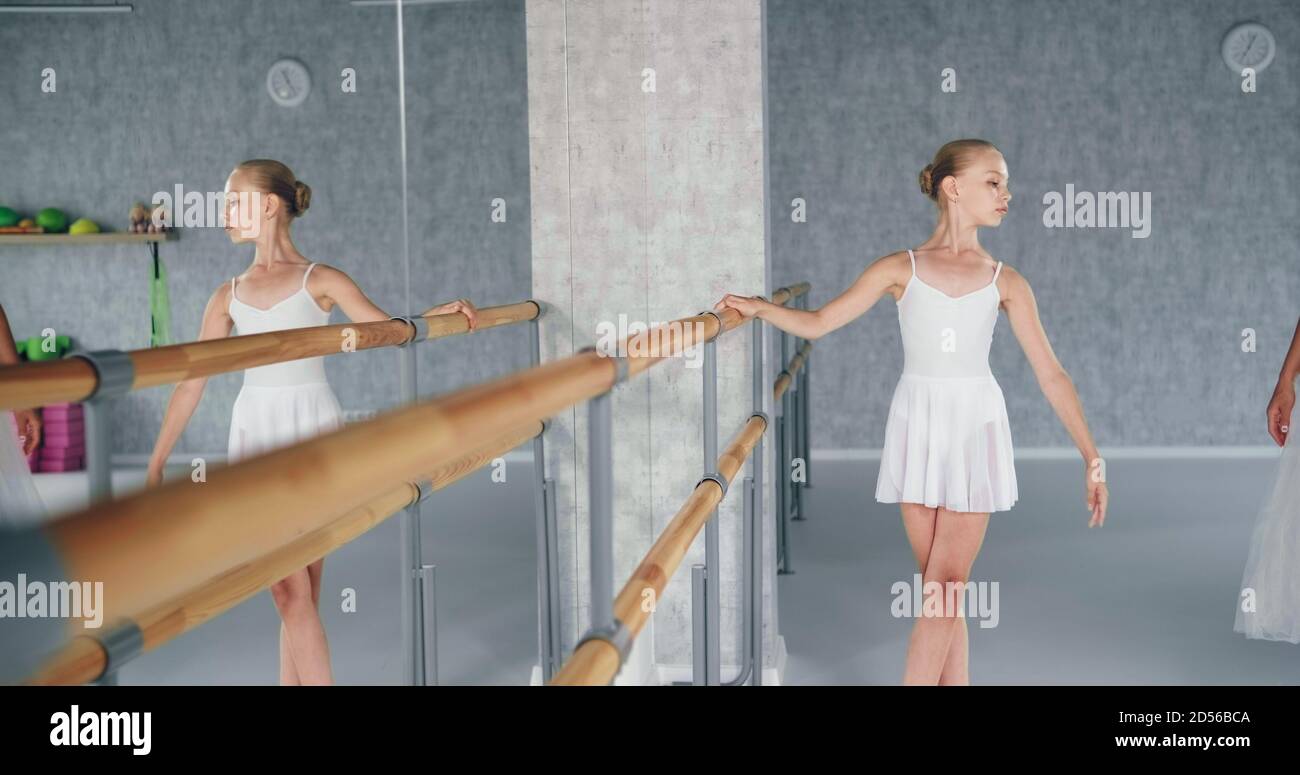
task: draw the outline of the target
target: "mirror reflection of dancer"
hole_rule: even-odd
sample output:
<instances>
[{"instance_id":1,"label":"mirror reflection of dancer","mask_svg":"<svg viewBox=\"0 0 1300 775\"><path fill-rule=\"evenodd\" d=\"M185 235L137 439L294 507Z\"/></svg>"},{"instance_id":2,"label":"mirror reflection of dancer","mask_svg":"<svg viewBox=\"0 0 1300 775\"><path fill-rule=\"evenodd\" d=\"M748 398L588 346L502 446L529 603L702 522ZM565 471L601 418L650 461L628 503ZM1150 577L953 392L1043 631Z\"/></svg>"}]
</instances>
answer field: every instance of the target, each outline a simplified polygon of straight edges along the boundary
<instances>
[{"instance_id":1,"label":"mirror reflection of dancer","mask_svg":"<svg viewBox=\"0 0 1300 775\"><path fill-rule=\"evenodd\" d=\"M335 305L353 322L385 321L391 316L368 299L347 274L331 266L310 262L294 247L289 226L308 209L312 191L279 161L256 159L240 163L226 181L226 231L234 244L252 243L256 248L250 268L213 292L204 313L199 340L227 337L235 327L241 335L327 324ZM327 380L321 356L245 369L243 385L234 403L228 445L229 463L343 427L343 412ZM280 684L332 684L328 646L318 610L323 558L271 586L271 595L282 620L280 636ZM183 381L174 388L148 467L148 484L161 483L164 464L201 398L207 379L203 377ZM462 299L428 309L422 315L462 312L475 330L477 311L469 301Z\"/></svg>"},{"instance_id":2,"label":"mirror reflection of dancer","mask_svg":"<svg viewBox=\"0 0 1300 775\"><path fill-rule=\"evenodd\" d=\"M46 508L36 489L27 458L39 445L42 424L38 414L32 409L0 410L0 528L7 526L28 525L43 521L46 516ZM4 308L0 305L0 367L13 366L20 362Z\"/></svg>"},{"instance_id":3,"label":"mirror reflection of dancer","mask_svg":"<svg viewBox=\"0 0 1300 775\"><path fill-rule=\"evenodd\" d=\"M861 316L887 293L896 299L904 351L904 369L891 401L875 499L900 505L904 526L922 575L927 602L945 615L919 618L912 629L903 680L905 684L969 684L968 634L965 619L955 607L931 598L935 582L944 587L966 582L984 536L991 512L1009 510L1018 497L1010 430L1003 395L988 366L988 355L999 308L1004 311L1046 397L1079 449L1084 464L1085 500L1092 527L1104 524L1108 498L1103 469L1071 379L1056 357L1041 325L1033 292L1023 275L990 256L978 243L977 229L998 226L1009 210L1008 167L998 149L984 140L957 140L942 146L920 175L921 190L939 209L938 222L930 238L917 249L897 252L874 261L847 290L820 309L804 311L738 295L726 295L714 308L734 307L746 317L755 315L800 338L817 339Z\"/></svg>"},{"instance_id":4,"label":"mirror reflection of dancer","mask_svg":"<svg viewBox=\"0 0 1300 775\"><path fill-rule=\"evenodd\" d=\"M1271 495L1257 517L1253 531L1234 622L1234 631L1254 639L1286 641L1300 645L1300 443L1288 443L1292 411L1295 404L1295 382L1300 370L1300 321L1298 324L1266 412L1268 432L1279 446L1283 447Z\"/></svg>"}]
</instances>

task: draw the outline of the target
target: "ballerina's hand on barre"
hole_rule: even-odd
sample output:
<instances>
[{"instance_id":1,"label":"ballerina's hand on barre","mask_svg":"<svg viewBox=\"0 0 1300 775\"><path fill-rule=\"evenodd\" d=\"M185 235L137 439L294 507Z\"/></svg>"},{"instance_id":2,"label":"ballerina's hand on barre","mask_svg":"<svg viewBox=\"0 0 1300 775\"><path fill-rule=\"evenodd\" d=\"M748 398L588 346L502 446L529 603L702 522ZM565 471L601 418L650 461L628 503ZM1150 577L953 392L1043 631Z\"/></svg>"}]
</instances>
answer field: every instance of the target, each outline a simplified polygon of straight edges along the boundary
<instances>
[{"instance_id":1,"label":"ballerina's hand on barre","mask_svg":"<svg viewBox=\"0 0 1300 775\"><path fill-rule=\"evenodd\" d=\"M467 317L468 321L469 331L475 331L477 323L477 310L471 302L467 299L461 298L448 303L432 307L421 314L424 316L461 312Z\"/></svg>"},{"instance_id":2,"label":"ballerina's hand on barre","mask_svg":"<svg viewBox=\"0 0 1300 775\"><path fill-rule=\"evenodd\" d=\"M736 309L746 320L757 317L770 323L783 330L803 339L814 339L820 337L824 332L820 323L819 310L803 310L775 304L757 296L746 296L734 294L727 294L712 308L716 312L723 312L726 308Z\"/></svg>"}]
</instances>

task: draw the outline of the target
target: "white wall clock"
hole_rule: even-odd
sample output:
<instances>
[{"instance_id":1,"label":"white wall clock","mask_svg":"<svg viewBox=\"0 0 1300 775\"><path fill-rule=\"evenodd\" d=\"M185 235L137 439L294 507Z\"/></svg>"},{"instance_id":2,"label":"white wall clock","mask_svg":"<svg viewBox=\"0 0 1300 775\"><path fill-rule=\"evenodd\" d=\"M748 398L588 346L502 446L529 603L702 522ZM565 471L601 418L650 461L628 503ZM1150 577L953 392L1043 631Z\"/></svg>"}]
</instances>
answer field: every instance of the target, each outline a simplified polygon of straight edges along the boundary
<instances>
[{"instance_id":1,"label":"white wall clock","mask_svg":"<svg viewBox=\"0 0 1300 775\"><path fill-rule=\"evenodd\" d=\"M1276 46L1274 38L1268 28L1261 24L1253 22L1246 22L1233 27L1224 37L1221 48L1222 57L1230 69L1239 74L1243 68L1249 67L1258 72L1267 67L1274 58Z\"/></svg>"},{"instance_id":2,"label":"white wall clock","mask_svg":"<svg viewBox=\"0 0 1300 775\"><path fill-rule=\"evenodd\" d=\"M281 106L292 107L299 105L307 98L311 87L310 73L302 63L293 59L283 59L274 63L268 70L266 83L268 91L275 102Z\"/></svg>"}]
</instances>

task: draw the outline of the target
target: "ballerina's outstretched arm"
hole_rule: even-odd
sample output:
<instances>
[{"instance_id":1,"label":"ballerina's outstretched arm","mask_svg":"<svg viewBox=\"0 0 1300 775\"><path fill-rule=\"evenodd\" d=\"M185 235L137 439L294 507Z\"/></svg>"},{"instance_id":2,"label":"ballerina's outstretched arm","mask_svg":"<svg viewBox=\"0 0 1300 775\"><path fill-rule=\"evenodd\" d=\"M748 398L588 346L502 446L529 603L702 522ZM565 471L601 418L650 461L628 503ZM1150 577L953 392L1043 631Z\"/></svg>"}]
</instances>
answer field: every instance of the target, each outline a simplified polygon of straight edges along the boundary
<instances>
[{"instance_id":1,"label":"ballerina's outstretched arm","mask_svg":"<svg viewBox=\"0 0 1300 775\"><path fill-rule=\"evenodd\" d=\"M318 264L309 281L315 295L322 295L327 303L321 306L328 311L334 303L354 322L370 322L388 320L391 316L371 301L351 278L342 271L324 264ZM432 307L422 312L420 316L461 312L467 316L470 331L476 330L478 310L466 299L458 299L454 301Z\"/></svg>"},{"instance_id":2,"label":"ballerina's outstretched arm","mask_svg":"<svg viewBox=\"0 0 1300 775\"><path fill-rule=\"evenodd\" d=\"M727 293L714 307L714 311L721 311L726 308L734 308L747 319L756 316L787 332L803 339L814 340L843 326L865 313L886 294L895 289L901 291L911 277L910 259L904 251L879 258L865 269L848 289L822 307L807 311L779 305L760 299Z\"/></svg>"}]
</instances>

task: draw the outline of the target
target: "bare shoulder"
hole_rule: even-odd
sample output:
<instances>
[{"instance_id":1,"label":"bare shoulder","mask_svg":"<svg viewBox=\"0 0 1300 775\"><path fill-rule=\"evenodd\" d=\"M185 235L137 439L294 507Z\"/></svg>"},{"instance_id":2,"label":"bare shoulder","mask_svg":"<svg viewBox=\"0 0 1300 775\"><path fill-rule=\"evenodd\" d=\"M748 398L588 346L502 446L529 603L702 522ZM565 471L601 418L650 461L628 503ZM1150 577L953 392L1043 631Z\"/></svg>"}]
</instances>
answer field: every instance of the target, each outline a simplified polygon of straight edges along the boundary
<instances>
[{"instance_id":1,"label":"bare shoulder","mask_svg":"<svg viewBox=\"0 0 1300 775\"><path fill-rule=\"evenodd\" d=\"M233 278L224 282L217 287L211 295L208 302L211 307L218 307L223 310L227 309L232 297L232 287L234 280Z\"/></svg>"},{"instance_id":2,"label":"bare shoulder","mask_svg":"<svg viewBox=\"0 0 1300 775\"><path fill-rule=\"evenodd\" d=\"M912 275L912 268L911 259L906 249L879 257L869 268L869 271L879 271L885 285L896 301L900 298Z\"/></svg>"},{"instance_id":3,"label":"bare shoulder","mask_svg":"<svg viewBox=\"0 0 1300 775\"><path fill-rule=\"evenodd\" d=\"M1001 271L999 277L1000 280L1005 279L1010 284L1015 285L1028 286L1028 282L1022 273L1010 264L1003 262Z\"/></svg>"},{"instance_id":4,"label":"bare shoulder","mask_svg":"<svg viewBox=\"0 0 1300 775\"><path fill-rule=\"evenodd\" d=\"M228 280L224 282L215 289L211 295L204 310L200 327L199 339L205 339L227 335L233 322L230 309L233 296L232 291L232 282Z\"/></svg>"},{"instance_id":5,"label":"bare shoulder","mask_svg":"<svg viewBox=\"0 0 1300 775\"><path fill-rule=\"evenodd\" d=\"M323 290L335 287L340 283L350 283L351 279L344 271L328 264L316 262L308 281L314 286Z\"/></svg>"},{"instance_id":6,"label":"bare shoulder","mask_svg":"<svg viewBox=\"0 0 1300 775\"><path fill-rule=\"evenodd\" d=\"M906 268L910 275L911 260L907 250L901 250L883 256L877 259L876 263L892 266L894 268Z\"/></svg>"},{"instance_id":7,"label":"bare shoulder","mask_svg":"<svg viewBox=\"0 0 1300 775\"><path fill-rule=\"evenodd\" d=\"M1012 266L1004 262L997 281L999 292L1002 298L1002 305L1013 304L1023 299L1032 298L1032 290L1026 277Z\"/></svg>"},{"instance_id":8,"label":"bare shoulder","mask_svg":"<svg viewBox=\"0 0 1300 775\"><path fill-rule=\"evenodd\" d=\"M321 262L313 262L312 278L322 277L346 277L346 274L341 270L329 264Z\"/></svg>"},{"instance_id":9,"label":"bare shoulder","mask_svg":"<svg viewBox=\"0 0 1300 775\"><path fill-rule=\"evenodd\" d=\"M868 267L868 271L877 271L883 273L894 284L901 282L905 284L911 275L911 260L907 251L905 250L884 255L877 259Z\"/></svg>"}]
</instances>

